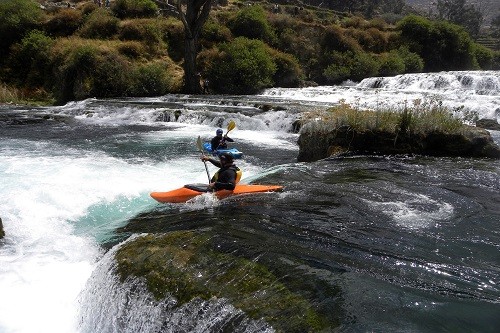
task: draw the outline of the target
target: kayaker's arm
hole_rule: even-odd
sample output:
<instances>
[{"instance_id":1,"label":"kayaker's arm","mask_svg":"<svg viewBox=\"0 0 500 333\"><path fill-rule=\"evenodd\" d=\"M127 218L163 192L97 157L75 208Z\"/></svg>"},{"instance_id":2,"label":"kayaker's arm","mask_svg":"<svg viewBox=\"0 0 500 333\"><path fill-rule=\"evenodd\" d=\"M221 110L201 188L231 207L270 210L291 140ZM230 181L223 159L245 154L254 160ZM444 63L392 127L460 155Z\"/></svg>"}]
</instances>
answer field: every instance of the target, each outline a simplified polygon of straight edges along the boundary
<instances>
[{"instance_id":1,"label":"kayaker's arm","mask_svg":"<svg viewBox=\"0 0 500 333\"><path fill-rule=\"evenodd\" d=\"M221 168L222 166L219 160L214 159L204 155L201 157L202 162L203 161L208 161L217 167Z\"/></svg>"}]
</instances>

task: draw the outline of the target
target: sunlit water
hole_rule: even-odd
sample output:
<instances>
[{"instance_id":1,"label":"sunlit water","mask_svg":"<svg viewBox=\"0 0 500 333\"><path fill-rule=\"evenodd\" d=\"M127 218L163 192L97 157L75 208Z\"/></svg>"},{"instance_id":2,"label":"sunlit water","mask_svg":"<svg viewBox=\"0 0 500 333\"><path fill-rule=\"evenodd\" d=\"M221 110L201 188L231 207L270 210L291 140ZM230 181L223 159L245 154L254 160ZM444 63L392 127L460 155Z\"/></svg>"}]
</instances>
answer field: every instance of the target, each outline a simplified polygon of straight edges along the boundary
<instances>
[{"instance_id":1,"label":"sunlit water","mask_svg":"<svg viewBox=\"0 0 500 333\"><path fill-rule=\"evenodd\" d=\"M450 107L473 112L483 118L499 118L500 101L499 72L457 72L368 79L357 85L295 89L271 89L259 96L166 96L148 99L88 100L59 107L35 108L0 106L0 214L7 237L0 241L0 332L103 332L210 331L243 315L224 300L206 304L194 303L175 310L168 299L157 305L142 291L140 281L129 281L123 286L108 274L113 266L111 254L129 235L174 230L208 228L225 244L263 262L306 295L344 332L437 332L497 332L500 327L500 226L500 162L484 159L409 157L358 157L297 164L297 134L292 134L292 125L302 112L331 105L341 100L368 107L403 105L415 99L437 98ZM196 138L209 139L218 127L224 128L232 118L238 125L230 135L245 156L237 163L244 171L243 182L285 185L285 192L218 200L207 194L186 204L162 205L149 198L150 193L208 181L196 147ZM273 331L263 322L243 319L239 330L243 333ZM261 111L262 104L280 106L280 111ZM499 131L491 134L500 143Z\"/></svg>"}]
</instances>

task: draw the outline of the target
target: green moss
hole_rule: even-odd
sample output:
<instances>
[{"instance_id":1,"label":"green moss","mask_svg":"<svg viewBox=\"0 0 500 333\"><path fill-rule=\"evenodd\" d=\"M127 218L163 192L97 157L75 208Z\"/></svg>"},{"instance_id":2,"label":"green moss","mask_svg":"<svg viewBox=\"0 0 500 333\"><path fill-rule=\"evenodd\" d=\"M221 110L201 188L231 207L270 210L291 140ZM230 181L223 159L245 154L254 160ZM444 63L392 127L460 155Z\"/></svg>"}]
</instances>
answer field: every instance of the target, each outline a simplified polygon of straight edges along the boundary
<instances>
[{"instance_id":1,"label":"green moss","mask_svg":"<svg viewBox=\"0 0 500 333\"><path fill-rule=\"evenodd\" d=\"M229 299L232 304L246 313L250 317L256 319L262 318L279 331L292 332L318 331L328 326L327 321L318 314L311 303L301 295L293 292L283 283L265 266L256 262L214 249L209 232L202 233L190 231L180 231L159 236L149 235L140 237L124 245L117 253L118 272L122 280L131 275L145 278L149 289L158 300L171 293L181 305L195 298L209 299L213 297Z\"/></svg>"}]
</instances>

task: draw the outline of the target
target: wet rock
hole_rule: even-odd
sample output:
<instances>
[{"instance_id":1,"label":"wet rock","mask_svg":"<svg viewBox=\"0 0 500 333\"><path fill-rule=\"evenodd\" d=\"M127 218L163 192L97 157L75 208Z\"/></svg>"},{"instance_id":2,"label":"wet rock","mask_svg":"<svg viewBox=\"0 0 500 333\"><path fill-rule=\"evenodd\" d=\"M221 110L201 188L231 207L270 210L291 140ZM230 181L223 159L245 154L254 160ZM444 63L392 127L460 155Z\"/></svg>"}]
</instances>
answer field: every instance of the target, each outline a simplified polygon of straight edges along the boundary
<instances>
[{"instance_id":1,"label":"wet rock","mask_svg":"<svg viewBox=\"0 0 500 333\"><path fill-rule=\"evenodd\" d=\"M237 255L234 251L223 251L218 243L213 241L214 237L206 230L202 231L176 231L165 234L141 236L123 245L117 252L115 256L118 266L118 274L123 282L130 276L144 278L150 292L159 300L169 296L176 297L178 307L195 299L227 299L235 307L243 311L249 318L263 320L272 326L277 332L320 332L330 326L324 318L315 310L315 306L306 298L290 289L264 265Z\"/></svg>"},{"instance_id":2,"label":"wet rock","mask_svg":"<svg viewBox=\"0 0 500 333\"><path fill-rule=\"evenodd\" d=\"M0 217L0 239L2 239L5 235L5 233L3 227L2 220Z\"/></svg>"},{"instance_id":3,"label":"wet rock","mask_svg":"<svg viewBox=\"0 0 500 333\"><path fill-rule=\"evenodd\" d=\"M476 122L476 126L484 129L495 130L500 131L500 125L496 120L492 119L480 119Z\"/></svg>"},{"instance_id":4,"label":"wet rock","mask_svg":"<svg viewBox=\"0 0 500 333\"><path fill-rule=\"evenodd\" d=\"M377 130L356 131L348 126L329 130L321 126L308 126L307 130L301 132L298 140L299 148L298 161L309 162L341 154L380 154L384 155L407 154L414 154L436 156L486 157L491 158L500 158L500 147L494 143L488 131L476 127L466 126L461 134L451 134L440 132L434 132L416 135L405 135Z\"/></svg>"}]
</instances>

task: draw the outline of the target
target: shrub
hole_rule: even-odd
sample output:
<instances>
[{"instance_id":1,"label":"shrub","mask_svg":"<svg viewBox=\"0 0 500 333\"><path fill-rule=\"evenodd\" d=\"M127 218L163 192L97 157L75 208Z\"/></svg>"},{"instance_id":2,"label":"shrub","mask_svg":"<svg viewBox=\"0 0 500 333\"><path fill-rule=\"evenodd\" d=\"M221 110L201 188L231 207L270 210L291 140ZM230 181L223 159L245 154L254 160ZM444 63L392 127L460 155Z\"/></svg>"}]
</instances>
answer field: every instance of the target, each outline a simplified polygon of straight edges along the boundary
<instances>
[{"instance_id":1,"label":"shrub","mask_svg":"<svg viewBox=\"0 0 500 333\"><path fill-rule=\"evenodd\" d=\"M362 52L354 52L350 51L343 53L335 51L331 53L331 64L324 70L323 74L328 83L339 83L349 79L355 81L360 81L365 78L373 76L377 74L379 70L379 63L369 54Z\"/></svg>"},{"instance_id":2,"label":"shrub","mask_svg":"<svg viewBox=\"0 0 500 333\"><path fill-rule=\"evenodd\" d=\"M403 46L396 50L397 51L401 58L405 66L405 72L408 73L417 73L422 71L424 66L424 62L422 58L417 54L409 51L407 47Z\"/></svg>"},{"instance_id":3,"label":"shrub","mask_svg":"<svg viewBox=\"0 0 500 333\"><path fill-rule=\"evenodd\" d=\"M276 71L273 77L274 85L281 87L297 87L302 79L303 75L302 70L296 58L292 55L271 49L269 52L274 61L276 65Z\"/></svg>"},{"instance_id":4,"label":"shrub","mask_svg":"<svg viewBox=\"0 0 500 333\"><path fill-rule=\"evenodd\" d=\"M100 39L106 39L110 38L116 34L118 30L118 26L119 20L115 17L110 15L108 11L104 9L100 8L91 13L82 27L79 32L80 36L85 38Z\"/></svg>"},{"instance_id":5,"label":"shrub","mask_svg":"<svg viewBox=\"0 0 500 333\"><path fill-rule=\"evenodd\" d=\"M168 65L163 62L154 62L141 65L135 68L132 72L132 83L129 90L129 95L136 96L156 96L163 95L170 91L172 87L172 80L169 74Z\"/></svg>"},{"instance_id":6,"label":"shrub","mask_svg":"<svg viewBox=\"0 0 500 333\"><path fill-rule=\"evenodd\" d=\"M83 20L81 11L76 10L72 9L63 9L55 13L45 24L45 29L50 35L59 37L64 36L69 36L73 34L81 25Z\"/></svg>"},{"instance_id":7,"label":"shrub","mask_svg":"<svg viewBox=\"0 0 500 333\"><path fill-rule=\"evenodd\" d=\"M33 30L24 37L20 43L16 44L11 53L9 60L9 64L12 71L10 75L18 84L23 84L36 87L43 86L48 74L50 61L50 49L53 43L53 40L42 32L37 30Z\"/></svg>"},{"instance_id":8,"label":"shrub","mask_svg":"<svg viewBox=\"0 0 500 333\"><path fill-rule=\"evenodd\" d=\"M142 18L153 17L157 16L158 11L158 7L153 1L149 0L116 0L111 7L113 12L118 17L123 19L126 18Z\"/></svg>"},{"instance_id":9,"label":"shrub","mask_svg":"<svg viewBox=\"0 0 500 333\"><path fill-rule=\"evenodd\" d=\"M409 50L418 54L424 61L424 70L428 71L447 70L461 70L472 69L477 66L474 56L473 42L467 32L461 27L444 21L435 23L421 17L410 15L397 24L403 43L408 46Z\"/></svg>"},{"instance_id":10,"label":"shrub","mask_svg":"<svg viewBox=\"0 0 500 333\"><path fill-rule=\"evenodd\" d=\"M379 58L380 67L379 70L379 75L384 76L391 76L403 73L405 72L405 64L403 60L400 56L395 50L390 52L381 54Z\"/></svg>"},{"instance_id":11,"label":"shrub","mask_svg":"<svg viewBox=\"0 0 500 333\"><path fill-rule=\"evenodd\" d=\"M273 43L276 37L266 17L264 9L258 5L247 6L240 10L233 19L229 21L229 26L232 32L235 36L242 36L251 39L257 39Z\"/></svg>"},{"instance_id":12,"label":"shrub","mask_svg":"<svg viewBox=\"0 0 500 333\"><path fill-rule=\"evenodd\" d=\"M136 59L145 58L149 56L149 54L143 44L137 41L126 41L121 43L116 46L116 48L119 53L131 59Z\"/></svg>"},{"instance_id":13,"label":"shrub","mask_svg":"<svg viewBox=\"0 0 500 333\"><path fill-rule=\"evenodd\" d=\"M76 39L68 39L58 44L55 48L53 57L54 61L55 78L54 89L58 103L62 103L72 100L78 100L94 96L103 97L107 97L126 96L127 89L130 85L129 72L130 74L129 64L126 58L118 53L116 49L105 44L94 41L88 41Z\"/></svg>"},{"instance_id":14,"label":"shrub","mask_svg":"<svg viewBox=\"0 0 500 333\"><path fill-rule=\"evenodd\" d=\"M20 41L25 33L37 27L42 20L43 14L37 2L32 0L2 0L0 3L0 59L6 59L4 58L8 53L9 47L15 42Z\"/></svg>"},{"instance_id":15,"label":"shrub","mask_svg":"<svg viewBox=\"0 0 500 333\"><path fill-rule=\"evenodd\" d=\"M208 20L205 24L202 29L200 41L203 46L209 48L216 44L225 42L229 42L232 38L231 32L229 28L216 22L212 20Z\"/></svg>"},{"instance_id":16,"label":"shrub","mask_svg":"<svg viewBox=\"0 0 500 333\"><path fill-rule=\"evenodd\" d=\"M344 30L336 26L332 26L328 27L324 33L321 45L324 51L322 52L337 51L341 52L354 51L360 51L361 48L357 41L351 37L345 34Z\"/></svg>"},{"instance_id":17,"label":"shrub","mask_svg":"<svg viewBox=\"0 0 500 333\"><path fill-rule=\"evenodd\" d=\"M146 45L151 56L153 55L165 53L167 47L166 43L163 39L163 32L159 21L150 19L132 19L134 20L123 21L119 29L119 39L124 40L133 40L142 42Z\"/></svg>"},{"instance_id":18,"label":"shrub","mask_svg":"<svg viewBox=\"0 0 500 333\"><path fill-rule=\"evenodd\" d=\"M266 46L263 42L242 37L239 37L229 43L225 43L220 46L220 51L210 64L207 72L212 84L213 89L222 93L250 94L255 93L264 88L272 86L273 82L272 78L276 71L276 66L271 57Z\"/></svg>"},{"instance_id":19,"label":"shrub","mask_svg":"<svg viewBox=\"0 0 500 333\"><path fill-rule=\"evenodd\" d=\"M474 49L475 57L480 68L485 70L490 69L492 69L493 63L493 58L494 54L492 50L482 45L475 43L474 45Z\"/></svg>"},{"instance_id":20,"label":"shrub","mask_svg":"<svg viewBox=\"0 0 500 333\"><path fill-rule=\"evenodd\" d=\"M168 46L168 55L175 61L181 61L184 57L184 28L182 23L180 20L168 19L164 20L164 26L162 31L166 31L165 33Z\"/></svg>"}]
</instances>

